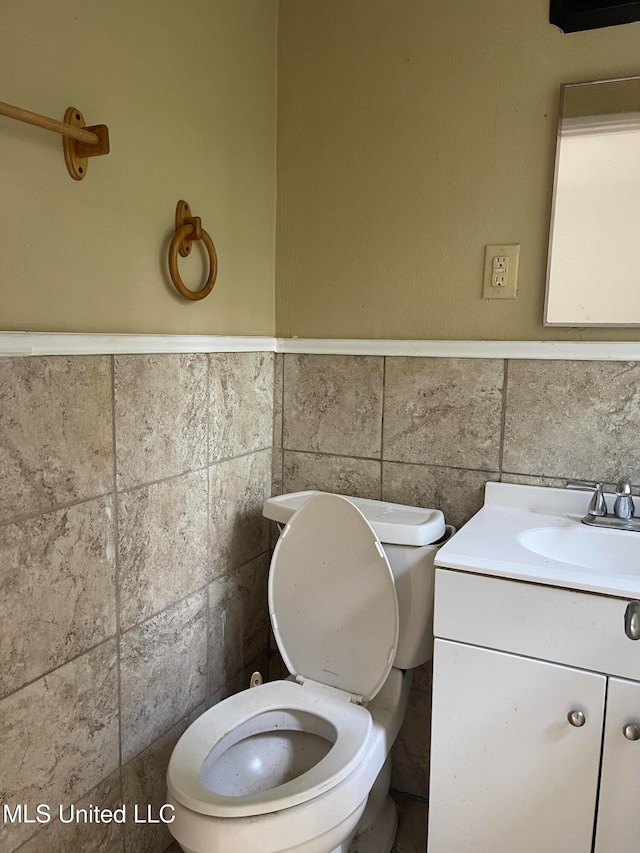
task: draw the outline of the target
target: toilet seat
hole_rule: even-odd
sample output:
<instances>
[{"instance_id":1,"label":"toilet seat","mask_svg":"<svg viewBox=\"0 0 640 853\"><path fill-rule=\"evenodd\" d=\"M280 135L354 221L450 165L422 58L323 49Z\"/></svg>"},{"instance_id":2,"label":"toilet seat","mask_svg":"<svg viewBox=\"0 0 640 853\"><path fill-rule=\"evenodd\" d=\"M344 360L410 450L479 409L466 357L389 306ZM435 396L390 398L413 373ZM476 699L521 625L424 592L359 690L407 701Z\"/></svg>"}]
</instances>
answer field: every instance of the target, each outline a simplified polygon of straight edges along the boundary
<instances>
[{"instance_id":1,"label":"toilet seat","mask_svg":"<svg viewBox=\"0 0 640 853\"><path fill-rule=\"evenodd\" d=\"M348 695L309 682L302 686L290 681L278 681L243 691L219 703L200 716L184 733L175 748L168 768L167 781L169 792L178 802L197 813L219 817L244 817L278 811L306 802L329 790L351 774L362 760L372 727L371 715L364 707L350 703ZM257 793L240 796L221 795L210 790L201 780L207 761L215 760L236 743L257 733L296 729L300 731L308 731L333 741L333 745L322 759L307 771L285 783Z\"/></svg>"},{"instance_id":2,"label":"toilet seat","mask_svg":"<svg viewBox=\"0 0 640 853\"><path fill-rule=\"evenodd\" d=\"M268 590L270 619L279 651L290 673L351 693L358 702L372 700L386 680L395 659L399 635L399 610L395 581L386 553L378 537L361 511L347 497L321 493L310 498L292 516L280 536L271 561Z\"/></svg>"}]
</instances>

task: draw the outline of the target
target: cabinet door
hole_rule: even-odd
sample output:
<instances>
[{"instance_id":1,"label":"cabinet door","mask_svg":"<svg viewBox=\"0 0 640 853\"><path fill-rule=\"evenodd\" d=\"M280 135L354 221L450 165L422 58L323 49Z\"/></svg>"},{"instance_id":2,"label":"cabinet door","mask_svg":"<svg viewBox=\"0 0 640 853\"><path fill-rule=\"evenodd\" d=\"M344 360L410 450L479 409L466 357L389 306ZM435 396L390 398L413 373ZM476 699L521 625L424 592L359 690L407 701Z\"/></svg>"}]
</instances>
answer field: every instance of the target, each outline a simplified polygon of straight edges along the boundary
<instances>
[{"instance_id":1,"label":"cabinet door","mask_svg":"<svg viewBox=\"0 0 640 853\"><path fill-rule=\"evenodd\" d=\"M587 853L592 847L602 734L606 678L600 675L486 649L436 639L435 643L431 750L428 852L438 853ZM566 717L573 710L583 711L586 721L582 727L573 727Z\"/></svg>"},{"instance_id":2,"label":"cabinet door","mask_svg":"<svg viewBox=\"0 0 640 853\"><path fill-rule=\"evenodd\" d=\"M596 853L636 853L640 848L640 740L630 740L624 734L635 736L634 731L626 728L635 725L640 730L640 683L609 678L599 805L597 820Z\"/></svg>"}]
</instances>

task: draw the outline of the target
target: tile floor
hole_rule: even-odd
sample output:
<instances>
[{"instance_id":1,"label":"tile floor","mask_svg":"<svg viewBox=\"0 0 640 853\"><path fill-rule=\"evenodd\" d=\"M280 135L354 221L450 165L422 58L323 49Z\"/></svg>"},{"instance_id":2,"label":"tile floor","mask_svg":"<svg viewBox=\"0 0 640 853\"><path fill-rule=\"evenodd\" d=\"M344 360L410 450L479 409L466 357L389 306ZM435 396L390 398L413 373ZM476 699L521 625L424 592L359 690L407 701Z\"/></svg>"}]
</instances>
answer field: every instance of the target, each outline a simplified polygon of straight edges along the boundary
<instances>
[{"instance_id":1,"label":"tile floor","mask_svg":"<svg viewBox=\"0 0 640 853\"><path fill-rule=\"evenodd\" d=\"M399 813L399 825L395 843L391 853L426 853L427 805L424 800L396 792L392 792Z\"/></svg>"}]
</instances>

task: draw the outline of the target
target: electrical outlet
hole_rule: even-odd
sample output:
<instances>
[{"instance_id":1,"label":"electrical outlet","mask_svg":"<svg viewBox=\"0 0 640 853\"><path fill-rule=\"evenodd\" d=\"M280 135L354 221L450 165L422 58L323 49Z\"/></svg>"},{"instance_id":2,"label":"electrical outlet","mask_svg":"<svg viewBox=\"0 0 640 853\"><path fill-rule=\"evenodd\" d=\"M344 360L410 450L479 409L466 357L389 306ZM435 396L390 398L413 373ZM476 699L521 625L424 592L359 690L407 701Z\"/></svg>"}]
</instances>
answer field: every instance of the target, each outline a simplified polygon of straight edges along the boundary
<instances>
[{"instance_id":1,"label":"electrical outlet","mask_svg":"<svg viewBox=\"0 0 640 853\"><path fill-rule=\"evenodd\" d=\"M483 298L494 299L516 299L516 294L520 244L486 245L485 250L483 285Z\"/></svg>"}]
</instances>

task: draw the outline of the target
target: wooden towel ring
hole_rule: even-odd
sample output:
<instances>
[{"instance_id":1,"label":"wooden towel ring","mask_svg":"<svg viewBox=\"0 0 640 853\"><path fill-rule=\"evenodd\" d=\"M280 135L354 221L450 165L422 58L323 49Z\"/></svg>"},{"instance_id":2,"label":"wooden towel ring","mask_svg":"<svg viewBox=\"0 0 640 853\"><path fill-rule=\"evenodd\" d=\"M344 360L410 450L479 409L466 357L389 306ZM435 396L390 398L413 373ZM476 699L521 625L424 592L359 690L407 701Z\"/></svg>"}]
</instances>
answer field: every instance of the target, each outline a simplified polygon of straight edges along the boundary
<instances>
[{"instance_id":1,"label":"wooden towel ring","mask_svg":"<svg viewBox=\"0 0 640 853\"><path fill-rule=\"evenodd\" d=\"M184 297L190 300L200 300L206 297L214 287L217 277L218 263L216 250L213 241L209 235L201 226L201 217L193 217L188 203L181 199L176 206L176 232L171 241L169 249L169 269L172 281L178 292ZM197 291L192 291L185 286L178 271L178 254L183 257L189 256L193 240L202 240L207 250L209 258L209 275L203 287Z\"/></svg>"}]
</instances>

